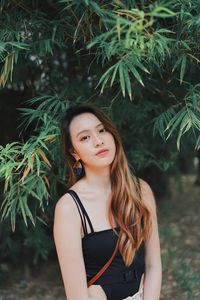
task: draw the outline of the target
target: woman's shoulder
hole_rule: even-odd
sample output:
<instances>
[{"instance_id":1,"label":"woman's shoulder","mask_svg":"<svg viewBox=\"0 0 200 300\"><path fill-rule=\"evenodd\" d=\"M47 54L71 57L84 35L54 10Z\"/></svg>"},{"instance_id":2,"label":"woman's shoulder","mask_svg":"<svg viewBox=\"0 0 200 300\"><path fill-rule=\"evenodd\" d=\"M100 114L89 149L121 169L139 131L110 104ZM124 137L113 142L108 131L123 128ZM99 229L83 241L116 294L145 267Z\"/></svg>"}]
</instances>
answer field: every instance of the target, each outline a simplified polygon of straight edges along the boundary
<instances>
[{"instance_id":1,"label":"woman's shoulder","mask_svg":"<svg viewBox=\"0 0 200 300\"><path fill-rule=\"evenodd\" d=\"M71 219L71 216L74 217L77 215L77 207L75 201L74 201L72 196L68 193L69 187L66 192L57 200L55 207L55 213L62 216L62 215L67 218L70 217ZM71 190L74 187L70 187Z\"/></svg>"},{"instance_id":2,"label":"woman's shoulder","mask_svg":"<svg viewBox=\"0 0 200 300\"><path fill-rule=\"evenodd\" d=\"M155 209L155 205L156 206L154 193L149 183L143 179L142 178L138 178L139 180L139 182L141 190L141 196L143 201L152 208Z\"/></svg>"},{"instance_id":3,"label":"woman's shoulder","mask_svg":"<svg viewBox=\"0 0 200 300\"><path fill-rule=\"evenodd\" d=\"M147 192L148 191L152 190L151 189L150 184L148 182L141 178L138 178L139 183L142 190Z\"/></svg>"},{"instance_id":4,"label":"woman's shoulder","mask_svg":"<svg viewBox=\"0 0 200 300\"><path fill-rule=\"evenodd\" d=\"M81 221L76 205L75 201L72 198L68 193L65 193L64 195L59 198L55 206L54 215L54 228L60 228L58 229L62 231L62 229L65 233L67 227L68 228L73 228L73 232L81 232Z\"/></svg>"},{"instance_id":5,"label":"woman's shoulder","mask_svg":"<svg viewBox=\"0 0 200 300\"><path fill-rule=\"evenodd\" d=\"M78 194L79 194L81 189L84 184L81 179L71 186L69 187L67 187L65 194L62 195L58 200L56 204L56 205L55 209L61 213L66 214L77 214L77 207L75 201L74 201L72 196L68 192L68 190L72 190Z\"/></svg>"},{"instance_id":6,"label":"woman's shoulder","mask_svg":"<svg viewBox=\"0 0 200 300\"><path fill-rule=\"evenodd\" d=\"M66 192L65 194L64 194L57 200L55 208L57 210L64 211L66 213L69 209L71 212L71 208L75 205L73 205L72 201L70 201L70 197L72 196L68 195L70 194Z\"/></svg>"}]
</instances>

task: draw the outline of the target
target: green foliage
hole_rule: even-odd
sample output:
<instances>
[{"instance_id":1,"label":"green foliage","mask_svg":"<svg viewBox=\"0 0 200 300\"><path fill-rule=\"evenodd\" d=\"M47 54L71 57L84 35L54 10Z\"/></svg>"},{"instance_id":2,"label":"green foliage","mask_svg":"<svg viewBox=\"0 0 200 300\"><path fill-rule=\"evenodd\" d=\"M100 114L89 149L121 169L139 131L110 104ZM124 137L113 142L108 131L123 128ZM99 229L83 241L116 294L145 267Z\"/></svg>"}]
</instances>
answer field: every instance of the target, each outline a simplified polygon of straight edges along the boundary
<instances>
[{"instance_id":1,"label":"green foliage","mask_svg":"<svg viewBox=\"0 0 200 300\"><path fill-rule=\"evenodd\" d=\"M200 12L199 1L174 0L166 1L111 1L107 2L87 0L81 1L68 0L52 1L10 1L0 1L0 86L5 91L14 90L29 93L30 97L20 109L22 118L21 122L19 140L0 147L0 178L4 187L4 193L1 208L1 221L11 220L12 231L16 228L16 217L19 216L27 226L31 223L35 227L39 220L46 221L48 205L58 198L58 184L66 185L66 171L60 149L60 137L59 126L62 115L68 107L75 103L92 102L101 107L112 117L120 131L124 145L131 167L138 172L144 168L155 167L165 171L173 167L178 155L175 148L175 142L180 152L184 140L189 149L200 149L200 117L199 112L200 86L198 81L199 75L199 33L200 25L199 18ZM36 246L37 242L31 241L26 244Z\"/></svg>"},{"instance_id":2,"label":"green foliage","mask_svg":"<svg viewBox=\"0 0 200 300\"><path fill-rule=\"evenodd\" d=\"M183 104L179 103L176 105L172 106L156 118L154 125L154 130L158 130L160 134L163 138L167 140L171 136L173 132L179 128L178 136L177 141L177 147L180 151L180 140L183 135L190 130L193 131L195 138L200 130L200 111L199 102L200 84L190 87L189 92L185 95ZM199 148L199 136L196 140L195 150ZM167 130L168 132L167 138L164 134ZM182 107L180 110L180 106Z\"/></svg>"},{"instance_id":3,"label":"green foliage","mask_svg":"<svg viewBox=\"0 0 200 300\"><path fill-rule=\"evenodd\" d=\"M20 255L23 255L23 260L31 264L37 264L40 259L47 259L49 253L53 247L53 242L46 227L42 224L38 222L36 227L31 227L29 228L25 227L22 221L18 221L18 227L14 233L10 230L9 226L6 222L2 223L0 227L2 232L2 240L0 250L0 257L4 260L10 259L14 263L19 263L19 259Z\"/></svg>"},{"instance_id":4,"label":"green foliage","mask_svg":"<svg viewBox=\"0 0 200 300\"><path fill-rule=\"evenodd\" d=\"M65 111L68 106L67 102L63 102L58 99L58 97L51 97L46 95L29 100L27 103L33 105L37 103L37 109L24 108L20 109L24 117L24 121L22 124L26 129L30 124L31 122L36 121L37 125L35 128L36 135L29 138L27 142L23 143L15 142L8 144L4 147L0 146L0 176L5 180L4 191L4 200L2 204L2 219L6 219L9 215L11 218L11 224L14 231L17 213L21 212L23 218L26 225L27 225L27 218L29 218L34 226L37 216L37 211L32 212L29 208L28 201L29 197L35 198L40 209L44 210L44 201L48 201L49 196L50 184L48 179L50 171L53 167L49 160L56 161L57 160L59 148L57 136L59 135L59 122L62 115L61 113ZM61 176L63 171L59 172Z\"/></svg>"}]
</instances>

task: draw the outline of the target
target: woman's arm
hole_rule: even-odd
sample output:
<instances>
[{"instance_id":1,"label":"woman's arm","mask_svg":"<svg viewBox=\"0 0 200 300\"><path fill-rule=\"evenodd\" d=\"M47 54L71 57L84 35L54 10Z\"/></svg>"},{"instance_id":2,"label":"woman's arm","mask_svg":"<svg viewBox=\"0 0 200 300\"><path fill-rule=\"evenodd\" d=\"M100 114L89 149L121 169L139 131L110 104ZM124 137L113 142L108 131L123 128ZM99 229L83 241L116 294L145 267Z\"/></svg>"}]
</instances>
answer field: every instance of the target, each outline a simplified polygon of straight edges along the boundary
<instances>
[{"instance_id":1,"label":"woman's arm","mask_svg":"<svg viewBox=\"0 0 200 300\"><path fill-rule=\"evenodd\" d=\"M151 211L153 219L153 228L151 236L149 240L145 244L146 253L145 258L145 264L146 268L144 282L144 300L160 300L160 295L162 280L162 266L160 249L160 245L158 227L157 219L156 206L154 195L148 183L140 179L142 194L142 198Z\"/></svg>"},{"instance_id":2,"label":"woman's arm","mask_svg":"<svg viewBox=\"0 0 200 300\"><path fill-rule=\"evenodd\" d=\"M56 205L54 219L54 228L53 230L55 243L59 262L62 276L64 284L65 292L68 300L89 300L90 298L88 292L87 284L85 267L82 252L81 225L81 221L76 205L72 200L68 194L66 194L60 198Z\"/></svg>"}]
</instances>

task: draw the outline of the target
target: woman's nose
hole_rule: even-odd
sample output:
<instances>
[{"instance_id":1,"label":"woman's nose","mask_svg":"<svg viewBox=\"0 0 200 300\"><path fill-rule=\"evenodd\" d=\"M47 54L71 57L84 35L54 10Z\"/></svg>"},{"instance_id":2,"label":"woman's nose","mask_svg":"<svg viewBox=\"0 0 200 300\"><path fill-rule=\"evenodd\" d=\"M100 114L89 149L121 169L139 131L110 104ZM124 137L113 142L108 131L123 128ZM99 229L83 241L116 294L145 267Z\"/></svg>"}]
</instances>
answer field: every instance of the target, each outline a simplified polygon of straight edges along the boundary
<instances>
[{"instance_id":1,"label":"woman's nose","mask_svg":"<svg viewBox=\"0 0 200 300\"><path fill-rule=\"evenodd\" d=\"M103 144L103 140L99 137L101 136L95 135L93 138L93 142L95 146L97 146Z\"/></svg>"}]
</instances>

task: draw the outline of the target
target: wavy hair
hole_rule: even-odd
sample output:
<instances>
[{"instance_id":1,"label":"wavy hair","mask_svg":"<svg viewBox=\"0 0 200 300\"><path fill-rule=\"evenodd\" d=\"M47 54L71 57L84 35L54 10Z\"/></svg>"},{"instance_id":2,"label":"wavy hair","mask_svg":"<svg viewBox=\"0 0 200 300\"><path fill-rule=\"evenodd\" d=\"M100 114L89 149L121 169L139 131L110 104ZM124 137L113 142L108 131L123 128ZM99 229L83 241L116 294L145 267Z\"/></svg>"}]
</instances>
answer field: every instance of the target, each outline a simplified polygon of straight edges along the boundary
<instances>
[{"instance_id":1,"label":"wavy hair","mask_svg":"<svg viewBox=\"0 0 200 300\"><path fill-rule=\"evenodd\" d=\"M141 188L139 179L131 172L123 149L120 136L116 127L106 114L100 109L92 104L79 104L68 109L61 123L61 144L64 156L66 159L68 167L68 186L71 186L85 175L84 166L82 174L79 176L74 174L73 167L75 160L69 151L72 149L72 145L70 136L69 125L74 117L82 113L88 112L94 114L102 123L106 129L108 131L113 135L116 146L116 152L115 157L110 167L111 195L108 215L109 221L114 231L114 220L120 228L118 245L120 253L122 254L123 260L126 266L130 266L133 261L136 252L143 240L145 241L149 239L152 228L152 217L151 212L141 197Z\"/></svg>"}]
</instances>

